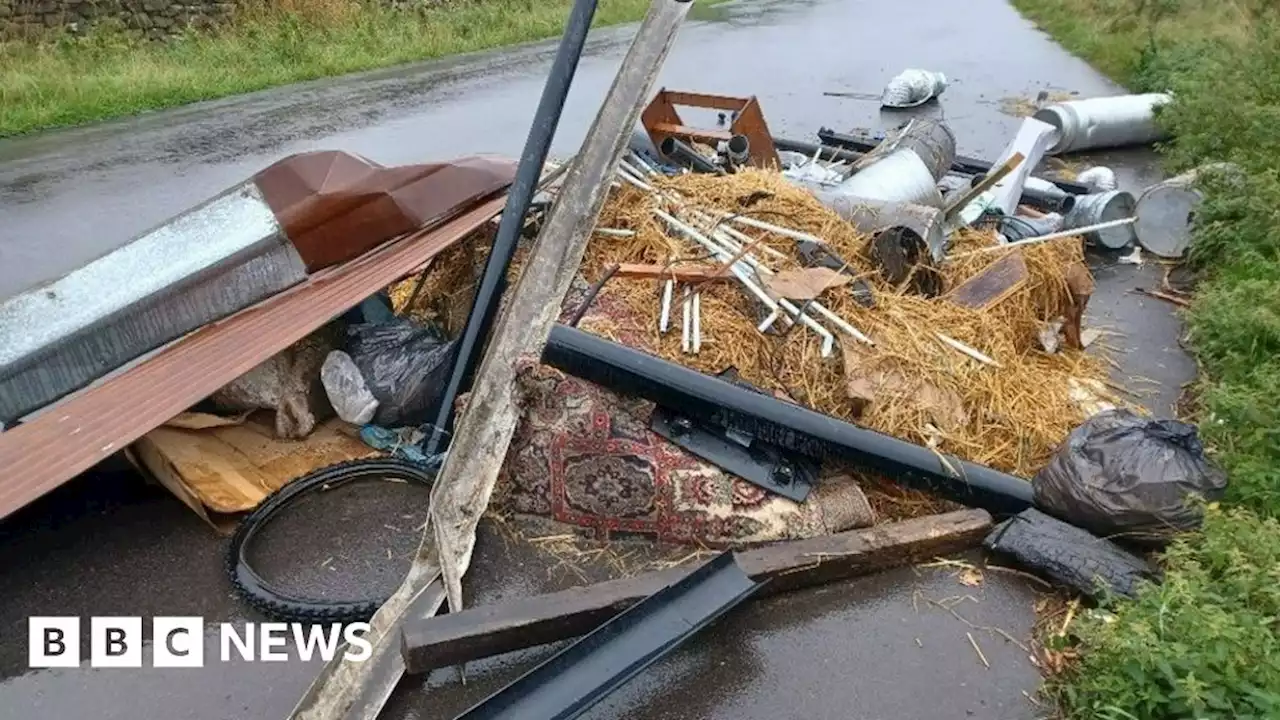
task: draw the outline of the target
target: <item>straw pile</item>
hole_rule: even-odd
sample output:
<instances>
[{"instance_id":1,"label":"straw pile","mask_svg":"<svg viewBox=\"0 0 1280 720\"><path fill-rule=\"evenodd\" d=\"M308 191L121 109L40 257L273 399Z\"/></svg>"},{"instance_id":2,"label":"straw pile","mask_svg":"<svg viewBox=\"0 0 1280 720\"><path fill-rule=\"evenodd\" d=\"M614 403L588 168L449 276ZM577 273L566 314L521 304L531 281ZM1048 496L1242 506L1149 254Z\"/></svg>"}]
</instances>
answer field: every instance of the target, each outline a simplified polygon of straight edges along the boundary
<instances>
[{"instance_id":1,"label":"straw pile","mask_svg":"<svg viewBox=\"0 0 1280 720\"><path fill-rule=\"evenodd\" d=\"M587 316L581 328L611 338L639 338L649 350L669 360L712 374L734 367L748 381L824 413L1024 477L1034 476L1084 414L1071 395L1072 377L1097 387L1107 377L1102 360L1073 349L1047 355L1038 339L1041 329L1070 306L1067 269L1084 261L1080 242L1067 240L956 258L940 267L946 289L956 287L1011 251L1024 254L1029 282L984 311L961 307L942 297L925 298L888 284L864 254L869 238L776 173L750 170L729 176L689 175L654 181L701 209L736 213L818 236L875 290L875 308L861 307L847 287L828 289L819 300L874 341L874 346L860 343L824 322L842 344L833 357L822 358L820 338L804 327L775 323L776 332L757 332L764 308L737 283L718 282L701 285L702 349L696 356L681 352L680 302L672 306L672 331L658 334L661 282L616 277L607 284L597 302L620 303L629 309L624 318ZM582 272L592 282L612 263L714 263L698 245L674 234L652 212L659 207L679 215L679 206L626 184L613 192L597 227L634 230L634 236L596 235L589 245ZM804 268L794 240L761 230L737 227L784 257L756 248L752 254L775 271ZM953 239L952 255L996 243L993 235L967 230ZM980 363L942 342L940 332L994 359L1000 367Z\"/></svg>"}]
</instances>

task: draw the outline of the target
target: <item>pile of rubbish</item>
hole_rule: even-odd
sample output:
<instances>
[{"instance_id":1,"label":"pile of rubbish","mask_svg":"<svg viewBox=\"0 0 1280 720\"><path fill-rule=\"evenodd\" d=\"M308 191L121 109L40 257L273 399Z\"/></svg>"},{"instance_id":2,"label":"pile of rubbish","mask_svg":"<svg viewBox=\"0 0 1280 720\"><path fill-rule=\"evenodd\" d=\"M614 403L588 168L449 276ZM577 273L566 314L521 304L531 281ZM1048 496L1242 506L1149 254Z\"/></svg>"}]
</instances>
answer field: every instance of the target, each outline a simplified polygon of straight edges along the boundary
<instances>
[{"instance_id":1,"label":"pile of rubbish","mask_svg":"<svg viewBox=\"0 0 1280 720\"><path fill-rule=\"evenodd\" d=\"M1047 154L1159 140L1153 114L1166 95L1076 100L1038 107L994 163L961 157L947 125L913 118L880 139L819 130L817 144L773 137L758 100L662 90L644 103L688 4L656 2L579 154L565 164L544 163L558 114L536 120L523 163L479 157L389 169L344 152L295 155L63 279L0 304L0 465L31 470L0 497L5 515L125 446L131 459L205 518L251 510L231 537L231 582L265 614L330 622L374 618L377 659L353 669L327 668L297 711L357 695L360 686L512 649L588 635L499 694L499 703L539 697L588 705L631 676L592 677L593 667L643 667L743 600L984 544L1081 593L1128 592L1158 575L1134 547L1158 545L1201 521L1186 496L1220 497L1227 480L1206 458L1192 425L1148 416L1110 388L1107 362L1083 318L1094 287L1085 248L1111 253L1137 243L1166 258L1184 252L1198 196L1188 175L1133 198L1105 167L1053 181L1033 175ZM260 527L302 494L375 478L431 487L422 546L401 589L390 598L309 599L272 587L252 570L247 549ZM481 516L494 506L595 531L646 535L656 541L729 549L706 564L488 609L482 619L462 611L462 587ZM880 102L902 110L937 101L949 82L942 74L914 69L891 81ZM677 105L720 109L721 127L702 131L682 121ZM630 636L626 663L593 661L618 638ZM385 646L402 641L403 667L375 666L397 656ZM561 716L527 708L515 717ZM161 260L165 273L139 272Z\"/></svg>"},{"instance_id":2,"label":"pile of rubbish","mask_svg":"<svg viewBox=\"0 0 1280 720\"><path fill-rule=\"evenodd\" d=\"M628 237L597 234L589 245L583 275L597 281L611 264L640 264L670 271L672 277L690 267L716 269L717 264L696 257L710 253L693 235L728 238L721 255L749 246L739 261L752 267L766 296L809 308L803 325L778 322L759 333L765 305L729 273L712 282L673 282L675 299L691 291L698 341L690 348L673 322L662 333L660 316L682 312L661 302L667 291L663 278L614 278L595 301L603 310L582 320L582 328L714 375L732 366L750 383L822 412L1017 475L1030 476L1046 462L1065 434L1087 417L1071 388L1103 384L1107 366L1080 346L1078 325L1091 281L1079 242L1044 243L1002 251L994 230L959 231L942 263L918 263L900 280L876 263L875 235L863 232L775 171L749 169L729 176L689 175L651 179L655 192L628 185L616 193L602 215L601 226L635 233ZM1050 327L1062 327L1067 319L1076 324L1075 345L1047 353L1039 338ZM814 239L796 241L797 233Z\"/></svg>"}]
</instances>

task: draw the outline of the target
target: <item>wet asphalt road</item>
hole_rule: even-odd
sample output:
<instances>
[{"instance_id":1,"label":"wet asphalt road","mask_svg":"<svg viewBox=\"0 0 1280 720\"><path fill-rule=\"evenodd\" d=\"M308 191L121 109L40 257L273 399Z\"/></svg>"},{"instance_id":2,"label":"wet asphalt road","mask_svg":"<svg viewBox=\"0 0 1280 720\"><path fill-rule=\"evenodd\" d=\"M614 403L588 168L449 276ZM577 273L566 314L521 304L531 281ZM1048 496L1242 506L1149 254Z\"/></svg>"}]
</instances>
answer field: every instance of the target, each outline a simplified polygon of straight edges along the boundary
<instances>
[{"instance_id":1,"label":"wet asphalt road","mask_svg":"<svg viewBox=\"0 0 1280 720\"><path fill-rule=\"evenodd\" d=\"M518 155L553 48L543 45L277 90L84 129L0 143L0 297L54 278L289 153L336 147L388 164L439 160L482 151ZM779 718L1032 718L1048 714L1025 699L1040 683L1023 650L994 632L974 629L927 601L965 596L954 609L976 626L994 626L1024 641L1030 632L1037 587L991 572L979 587L962 586L947 570L906 570L770 600L739 610L592 711L592 718L775 720ZM276 665L210 662L204 670L26 670L26 618L31 615L200 615L210 623L258 620L233 594L223 571L223 542L162 490L144 487L129 473L90 473L0 525L0 624L12 639L0 646L0 720L42 718L238 720L284 718L318 667L300 660ZM1012 135L1019 120L1001 114L999 99L1048 89L1107 95L1120 90L1033 29L1001 0L888 2L794 1L735 4L703 12L684 29L660 80L669 87L759 97L775 134L808 139L820 124L841 129L894 126L905 116L879 113L875 103L824 96L823 91L873 93L905 66L944 70L954 83L928 115L945 114L965 155L993 157ZM425 496L409 487L361 488L316 501L281 522L264 538L262 564L270 574L336 597L359 597L393 587L413 544ZM1133 296L1129 289L1159 281L1158 268L1115 265L1114 256L1093 258L1100 286L1090 306L1093 321L1122 332L1117 379L1150 378L1147 406L1166 413L1195 368L1178 347L1179 323L1160 302ZM557 561L486 528L469 578L472 603L483 603L582 581ZM402 686L385 718L449 718L549 649L470 666L466 686L450 671ZM554 151L570 154L585 131L621 57L630 33L625 28L595 34L577 76ZM1123 188L1138 189L1158 176L1148 155L1131 153L1107 158L1119 171ZM982 666L965 634L972 632L992 667ZM216 636L205 651L217 656Z\"/></svg>"}]
</instances>

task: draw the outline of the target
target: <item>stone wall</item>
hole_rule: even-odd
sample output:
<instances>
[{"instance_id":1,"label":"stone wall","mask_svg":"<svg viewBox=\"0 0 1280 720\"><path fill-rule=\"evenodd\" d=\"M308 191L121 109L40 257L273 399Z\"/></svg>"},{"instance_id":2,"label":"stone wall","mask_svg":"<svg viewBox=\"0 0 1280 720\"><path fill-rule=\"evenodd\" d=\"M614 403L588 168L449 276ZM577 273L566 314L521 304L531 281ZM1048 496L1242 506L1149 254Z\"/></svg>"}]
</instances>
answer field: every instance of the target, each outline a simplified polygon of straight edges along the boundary
<instances>
[{"instance_id":1,"label":"stone wall","mask_svg":"<svg viewBox=\"0 0 1280 720\"><path fill-rule=\"evenodd\" d=\"M0 0L0 37L18 38L31 37L48 31L61 29L73 32L82 32L96 22L108 19L123 23L127 27L142 31L149 37L160 39L173 34L189 26L206 27L225 19L235 5L230 0Z\"/></svg>"}]
</instances>

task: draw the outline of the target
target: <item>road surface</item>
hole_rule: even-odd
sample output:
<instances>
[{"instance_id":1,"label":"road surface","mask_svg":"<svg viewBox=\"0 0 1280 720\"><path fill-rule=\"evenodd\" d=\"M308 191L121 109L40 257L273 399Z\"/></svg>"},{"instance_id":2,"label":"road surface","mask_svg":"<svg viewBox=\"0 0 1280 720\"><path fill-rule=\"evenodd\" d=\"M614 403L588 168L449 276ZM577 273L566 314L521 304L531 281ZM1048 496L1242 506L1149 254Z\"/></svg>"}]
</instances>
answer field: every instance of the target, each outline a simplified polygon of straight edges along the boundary
<instances>
[{"instance_id":1,"label":"road surface","mask_svg":"<svg viewBox=\"0 0 1280 720\"><path fill-rule=\"evenodd\" d=\"M387 164L441 160L472 153L519 154L554 47L542 45L300 85L107 124L0 143L0 298L59 276L289 153L341 148ZM955 610L976 626L994 626L1024 641L1030 634L1038 588L993 572L977 587L962 586L946 569L906 570L769 600L738 611L591 711L591 718L770 720L793 717L836 720L905 718L1014 720L1048 714L1025 698L1040 682L1023 649L994 632L976 630L927 601L962 597ZM28 670L24 638L30 615L199 615L209 623L258 621L233 594L223 572L224 542L163 491L145 487L130 473L90 473L0 525L0 622L12 638L0 648L0 719L237 720L284 718L318 669L316 663L216 663L216 641L207 649L214 661L202 670ZM1038 32L1001 0L872 3L835 0L739 2L700 13L682 32L660 79L666 87L759 97L774 134L809 140L820 124L840 129L893 127L907 116L880 113L875 102L825 96L824 92L877 93L889 77L908 66L944 71L953 81L938 105L922 112L945 115L966 155L993 157L1012 136L1019 121L1001 113L1000 100L1048 89L1111 95L1121 90ZM405 487L360 489L311 503L265 536L262 563L280 575L347 598L393 587L413 546L425 496ZM1124 331L1120 373L1156 380L1148 405L1164 413L1195 369L1177 346L1179 325L1162 304L1128 294L1131 286L1151 283L1152 268L1136 269L1096 257L1100 282L1090 311L1096 321ZM562 566L486 526L469 580L472 602L482 603L579 581ZM451 670L402 686L384 717L406 719L450 718L541 655L545 650L471 666L465 687ZM631 27L594 33L574 85L553 152L572 154L622 58ZM1158 175L1148 155L1111 157L1125 188L1140 188ZM981 663L965 635L973 633L991 667Z\"/></svg>"}]
</instances>

